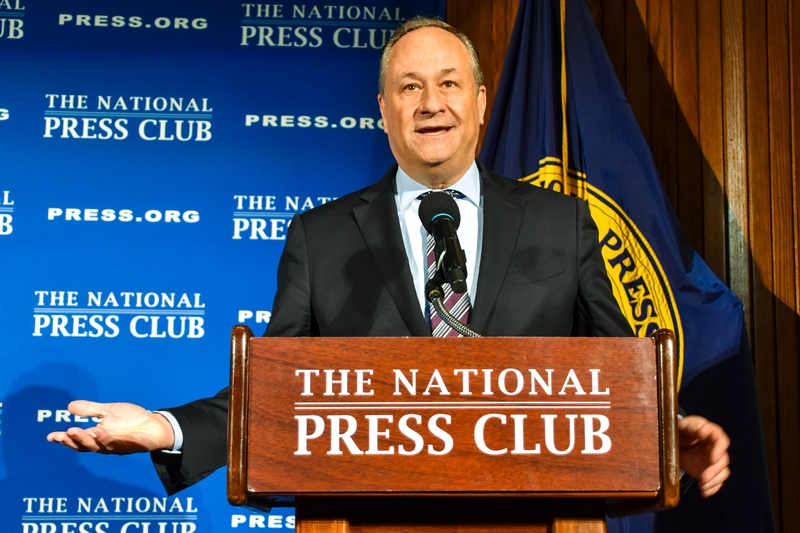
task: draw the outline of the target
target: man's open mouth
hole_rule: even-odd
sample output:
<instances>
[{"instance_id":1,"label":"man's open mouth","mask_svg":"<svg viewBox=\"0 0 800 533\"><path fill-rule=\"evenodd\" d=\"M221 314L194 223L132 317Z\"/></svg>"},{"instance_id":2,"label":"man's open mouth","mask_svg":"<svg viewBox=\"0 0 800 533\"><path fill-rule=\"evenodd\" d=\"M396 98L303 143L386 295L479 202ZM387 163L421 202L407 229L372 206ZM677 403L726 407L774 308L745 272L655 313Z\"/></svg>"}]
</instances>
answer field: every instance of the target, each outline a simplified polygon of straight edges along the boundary
<instances>
[{"instance_id":1,"label":"man's open mouth","mask_svg":"<svg viewBox=\"0 0 800 533\"><path fill-rule=\"evenodd\" d=\"M415 133L426 135L437 135L445 133L453 128L450 126L433 126L429 127L418 128Z\"/></svg>"}]
</instances>

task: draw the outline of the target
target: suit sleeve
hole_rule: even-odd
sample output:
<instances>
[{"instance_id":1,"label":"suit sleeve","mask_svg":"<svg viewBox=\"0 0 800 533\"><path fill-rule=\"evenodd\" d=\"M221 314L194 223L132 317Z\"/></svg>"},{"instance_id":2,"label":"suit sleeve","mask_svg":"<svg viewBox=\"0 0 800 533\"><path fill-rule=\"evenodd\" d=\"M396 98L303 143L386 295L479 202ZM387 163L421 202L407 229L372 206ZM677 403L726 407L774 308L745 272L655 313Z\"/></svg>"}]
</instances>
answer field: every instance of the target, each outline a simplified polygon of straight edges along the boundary
<instances>
[{"instance_id":1,"label":"suit sleeve","mask_svg":"<svg viewBox=\"0 0 800 533\"><path fill-rule=\"evenodd\" d=\"M226 464L227 453L226 440L227 434L228 388L225 388L212 398L198 400L176 408L164 409L175 417L184 435L184 443L181 453L152 452L151 457L159 478L168 494L172 495L203 479Z\"/></svg>"},{"instance_id":2,"label":"suit sleeve","mask_svg":"<svg viewBox=\"0 0 800 533\"><path fill-rule=\"evenodd\" d=\"M212 398L198 400L179 407L167 409L176 419L185 437L181 453L152 452L151 457L159 477L167 492L171 495L203 479L226 464L227 454L226 440L227 436L228 388L225 388ZM302 218L297 214L291 224L278 268L278 281L272 316L265 336L305 336L314 335L317 329L313 316L310 296L308 255Z\"/></svg>"},{"instance_id":3,"label":"suit sleeve","mask_svg":"<svg viewBox=\"0 0 800 533\"><path fill-rule=\"evenodd\" d=\"M633 335L632 329L621 311L613 294L600 247L597 228L584 201L577 200L577 228L578 294L574 314L572 335L579 336L629 337Z\"/></svg>"},{"instance_id":4,"label":"suit sleeve","mask_svg":"<svg viewBox=\"0 0 800 533\"><path fill-rule=\"evenodd\" d=\"M303 222L301 215L296 215L293 219L287 235L287 240L278 267L277 288L272 310L272 315L265 336L314 336L319 334L313 315L311 296L308 250Z\"/></svg>"}]
</instances>

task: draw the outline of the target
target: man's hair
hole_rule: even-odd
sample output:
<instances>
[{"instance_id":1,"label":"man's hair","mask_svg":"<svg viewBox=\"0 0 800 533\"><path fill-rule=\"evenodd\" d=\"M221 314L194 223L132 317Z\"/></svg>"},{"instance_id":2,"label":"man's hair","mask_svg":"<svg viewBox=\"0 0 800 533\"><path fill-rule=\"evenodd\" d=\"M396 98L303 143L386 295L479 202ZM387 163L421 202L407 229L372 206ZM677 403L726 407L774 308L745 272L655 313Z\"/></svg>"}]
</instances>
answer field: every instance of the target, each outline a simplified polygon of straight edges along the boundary
<instances>
[{"instance_id":1,"label":"man's hair","mask_svg":"<svg viewBox=\"0 0 800 533\"><path fill-rule=\"evenodd\" d=\"M419 29L431 27L441 29L455 35L464 45L468 51L470 64L476 87L476 92L484 83L484 76L480 64L477 52L473 44L465 34L456 28L437 18L432 18L417 16L408 20L399 27L389 39L386 43L383 49L380 60L379 83L379 91L381 95L385 95L385 89L386 77L388 69L388 59L392 49L399 39L411 32Z\"/></svg>"}]
</instances>

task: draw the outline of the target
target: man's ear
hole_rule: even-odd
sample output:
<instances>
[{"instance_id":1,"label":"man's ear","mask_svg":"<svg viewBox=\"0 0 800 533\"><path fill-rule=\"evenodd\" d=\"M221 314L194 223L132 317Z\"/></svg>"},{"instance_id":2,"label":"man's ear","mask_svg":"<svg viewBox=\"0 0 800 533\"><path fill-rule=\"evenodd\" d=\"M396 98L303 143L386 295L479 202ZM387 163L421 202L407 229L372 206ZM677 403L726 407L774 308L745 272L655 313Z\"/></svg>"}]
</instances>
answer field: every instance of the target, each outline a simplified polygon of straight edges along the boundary
<instances>
[{"instance_id":1,"label":"man's ear","mask_svg":"<svg viewBox=\"0 0 800 533\"><path fill-rule=\"evenodd\" d=\"M385 109L385 101L383 96L379 93L377 97L382 118L383 124L383 131L388 134L387 125L387 121Z\"/></svg>"},{"instance_id":2,"label":"man's ear","mask_svg":"<svg viewBox=\"0 0 800 533\"><path fill-rule=\"evenodd\" d=\"M479 88L477 99L478 97L478 105L480 120L480 124L483 125L484 121L485 112L487 104L486 97L486 89L484 85Z\"/></svg>"}]
</instances>

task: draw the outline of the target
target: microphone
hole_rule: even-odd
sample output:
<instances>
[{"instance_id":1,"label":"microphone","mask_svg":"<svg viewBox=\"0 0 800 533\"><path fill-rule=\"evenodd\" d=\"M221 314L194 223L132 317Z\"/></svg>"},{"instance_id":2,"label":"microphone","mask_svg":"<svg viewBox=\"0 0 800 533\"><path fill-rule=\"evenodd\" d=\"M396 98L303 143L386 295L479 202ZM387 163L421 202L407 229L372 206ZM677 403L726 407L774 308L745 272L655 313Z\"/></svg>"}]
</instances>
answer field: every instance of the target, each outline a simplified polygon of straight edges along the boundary
<instances>
[{"instance_id":1,"label":"microphone","mask_svg":"<svg viewBox=\"0 0 800 533\"><path fill-rule=\"evenodd\" d=\"M435 253L437 264L437 270L451 286L454 293L464 294L467 290L466 280L467 274L465 254L460 245L456 231L460 224L460 212L454 199L447 192L433 192L424 196L421 201L418 213L421 221L426 230L432 235L435 243Z\"/></svg>"}]
</instances>

